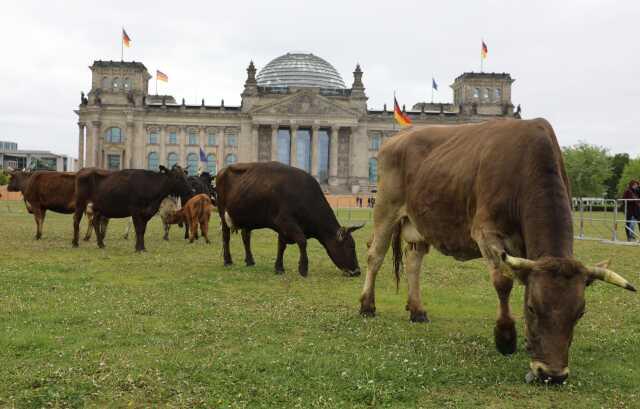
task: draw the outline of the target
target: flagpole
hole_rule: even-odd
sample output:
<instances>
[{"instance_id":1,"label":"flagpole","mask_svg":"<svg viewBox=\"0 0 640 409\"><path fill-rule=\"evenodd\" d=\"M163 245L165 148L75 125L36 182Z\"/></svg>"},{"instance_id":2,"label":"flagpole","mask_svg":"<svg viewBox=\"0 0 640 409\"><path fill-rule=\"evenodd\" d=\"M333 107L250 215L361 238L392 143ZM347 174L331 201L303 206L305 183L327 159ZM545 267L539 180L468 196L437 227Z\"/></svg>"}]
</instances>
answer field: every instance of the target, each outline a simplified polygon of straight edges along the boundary
<instances>
[{"instance_id":1,"label":"flagpole","mask_svg":"<svg viewBox=\"0 0 640 409\"><path fill-rule=\"evenodd\" d=\"M434 81L434 77L432 75L432 79L431 94L431 101L432 105L434 101L434 89L433 85Z\"/></svg>"},{"instance_id":2,"label":"flagpole","mask_svg":"<svg viewBox=\"0 0 640 409\"><path fill-rule=\"evenodd\" d=\"M120 35L121 39L121 61L125 61L124 60L123 56L124 42L123 36L124 30L123 26L121 29L122 31Z\"/></svg>"},{"instance_id":3,"label":"flagpole","mask_svg":"<svg viewBox=\"0 0 640 409\"><path fill-rule=\"evenodd\" d=\"M157 75L156 73L155 85L156 97L158 94L158 80Z\"/></svg>"}]
</instances>

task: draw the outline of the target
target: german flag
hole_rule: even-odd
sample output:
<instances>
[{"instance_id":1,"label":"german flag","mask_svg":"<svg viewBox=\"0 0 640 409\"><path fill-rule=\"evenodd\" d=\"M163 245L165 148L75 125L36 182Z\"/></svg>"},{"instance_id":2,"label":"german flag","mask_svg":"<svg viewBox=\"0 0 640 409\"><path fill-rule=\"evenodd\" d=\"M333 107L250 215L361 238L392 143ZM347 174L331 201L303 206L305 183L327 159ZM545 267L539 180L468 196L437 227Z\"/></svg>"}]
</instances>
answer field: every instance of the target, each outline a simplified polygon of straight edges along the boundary
<instances>
[{"instance_id":1,"label":"german flag","mask_svg":"<svg viewBox=\"0 0 640 409\"><path fill-rule=\"evenodd\" d=\"M394 95L394 117L397 122L402 126L407 126L411 124L412 122L410 118L404 113L402 112Z\"/></svg>"},{"instance_id":2,"label":"german flag","mask_svg":"<svg viewBox=\"0 0 640 409\"><path fill-rule=\"evenodd\" d=\"M487 57L488 52L488 48L484 41L482 41L481 51L481 55L482 59L486 59Z\"/></svg>"},{"instance_id":3,"label":"german flag","mask_svg":"<svg viewBox=\"0 0 640 409\"><path fill-rule=\"evenodd\" d=\"M123 27L122 29L122 41L125 47L126 46L128 49L130 46L131 40Z\"/></svg>"},{"instance_id":4,"label":"german flag","mask_svg":"<svg viewBox=\"0 0 640 409\"><path fill-rule=\"evenodd\" d=\"M156 75L156 79L164 82L168 82L168 76L162 72L158 70L157 69Z\"/></svg>"}]
</instances>

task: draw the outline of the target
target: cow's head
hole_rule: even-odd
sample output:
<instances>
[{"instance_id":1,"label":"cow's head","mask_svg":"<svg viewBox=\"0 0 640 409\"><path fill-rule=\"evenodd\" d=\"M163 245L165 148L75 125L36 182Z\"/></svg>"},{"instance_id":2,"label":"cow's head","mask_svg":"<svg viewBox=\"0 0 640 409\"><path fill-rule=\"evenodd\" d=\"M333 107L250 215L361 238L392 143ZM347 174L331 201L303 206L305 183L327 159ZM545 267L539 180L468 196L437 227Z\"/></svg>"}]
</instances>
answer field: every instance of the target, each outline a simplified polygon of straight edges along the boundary
<instances>
[{"instance_id":1,"label":"cow's head","mask_svg":"<svg viewBox=\"0 0 640 409\"><path fill-rule=\"evenodd\" d=\"M555 383L561 383L569 376L568 357L575 325L585 312L585 287L597 279L616 285L631 291L637 291L628 281L616 273L606 268L607 262L599 264L595 267L587 267L578 261L567 258L545 257L535 261L510 256L503 252L502 260L525 286L524 312L525 324L526 348L531 357L530 368L534 377L540 380Z\"/></svg>"},{"instance_id":2,"label":"cow's head","mask_svg":"<svg viewBox=\"0 0 640 409\"><path fill-rule=\"evenodd\" d=\"M9 167L8 172L10 176L10 180L7 187L8 191L15 192L21 191L24 187L26 183L31 175L31 173L18 170L14 170Z\"/></svg>"},{"instance_id":3,"label":"cow's head","mask_svg":"<svg viewBox=\"0 0 640 409\"><path fill-rule=\"evenodd\" d=\"M160 166L160 172L168 177L169 181L169 190L168 194L170 194L183 197L192 195L192 189L189 184L184 170L178 165L174 165L170 170L163 166Z\"/></svg>"},{"instance_id":4,"label":"cow's head","mask_svg":"<svg viewBox=\"0 0 640 409\"><path fill-rule=\"evenodd\" d=\"M330 257L336 266L342 270L348 276L360 276L360 270L356 253L355 241L354 241L351 233L363 227L364 223L363 224L351 226L340 226L336 232L335 236L325 242L324 244Z\"/></svg>"}]
</instances>

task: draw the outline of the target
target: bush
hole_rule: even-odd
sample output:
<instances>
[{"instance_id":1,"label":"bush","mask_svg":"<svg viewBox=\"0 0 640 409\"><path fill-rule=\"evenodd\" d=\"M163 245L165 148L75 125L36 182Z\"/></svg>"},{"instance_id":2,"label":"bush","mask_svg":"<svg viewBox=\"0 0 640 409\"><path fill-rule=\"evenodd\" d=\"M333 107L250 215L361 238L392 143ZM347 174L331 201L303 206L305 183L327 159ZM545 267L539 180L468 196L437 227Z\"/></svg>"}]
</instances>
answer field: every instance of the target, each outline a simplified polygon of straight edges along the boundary
<instances>
[{"instance_id":1,"label":"bush","mask_svg":"<svg viewBox=\"0 0 640 409\"><path fill-rule=\"evenodd\" d=\"M640 157L629 161L624 168L622 174L618 183L618 192L620 198L631 180L640 180Z\"/></svg>"},{"instance_id":2,"label":"bush","mask_svg":"<svg viewBox=\"0 0 640 409\"><path fill-rule=\"evenodd\" d=\"M0 171L0 186L5 185L7 185L9 182L9 174L4 172L5 171Z\"/></svg>"}]
</instances>

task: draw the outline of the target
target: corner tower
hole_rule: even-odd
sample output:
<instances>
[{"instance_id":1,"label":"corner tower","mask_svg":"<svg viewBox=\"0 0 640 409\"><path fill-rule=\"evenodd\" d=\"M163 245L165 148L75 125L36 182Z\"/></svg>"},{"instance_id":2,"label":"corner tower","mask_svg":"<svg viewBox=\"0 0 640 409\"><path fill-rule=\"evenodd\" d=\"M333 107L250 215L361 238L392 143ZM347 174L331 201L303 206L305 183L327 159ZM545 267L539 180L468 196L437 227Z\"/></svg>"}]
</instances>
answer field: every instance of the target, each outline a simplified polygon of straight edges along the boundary
<instances>
[{"instance_id":1,"label":"corner tower","mask_svg":"<svg viewBox=\"0 0 640 409\"><path fill-rule=\"evenodd\" d=\"M102 60L94 61L93 65L89 67L92 73L92 84L91 89L88 95L89 103L98 105L105 104L126 104L141 105L143 97L148 95L148 82L151 77L146 68L142 63L133 61L134 62L100 61Z\"/></svg>"},{"instance_id":2,"label":"corner tower","mask_svg":"<svg viewBox=\"0 0 640 409\"><path fill-rule=\"evenodd\" d=\"M491 115L509 115L513 114L513 105L511 101L511 85L515 80L511 78L510 73L481 73L467 72L457 77L451 87L454 93L454 106L457 106L462 114L472 115L476 114Z\"/></svg>"}]
</instances>

